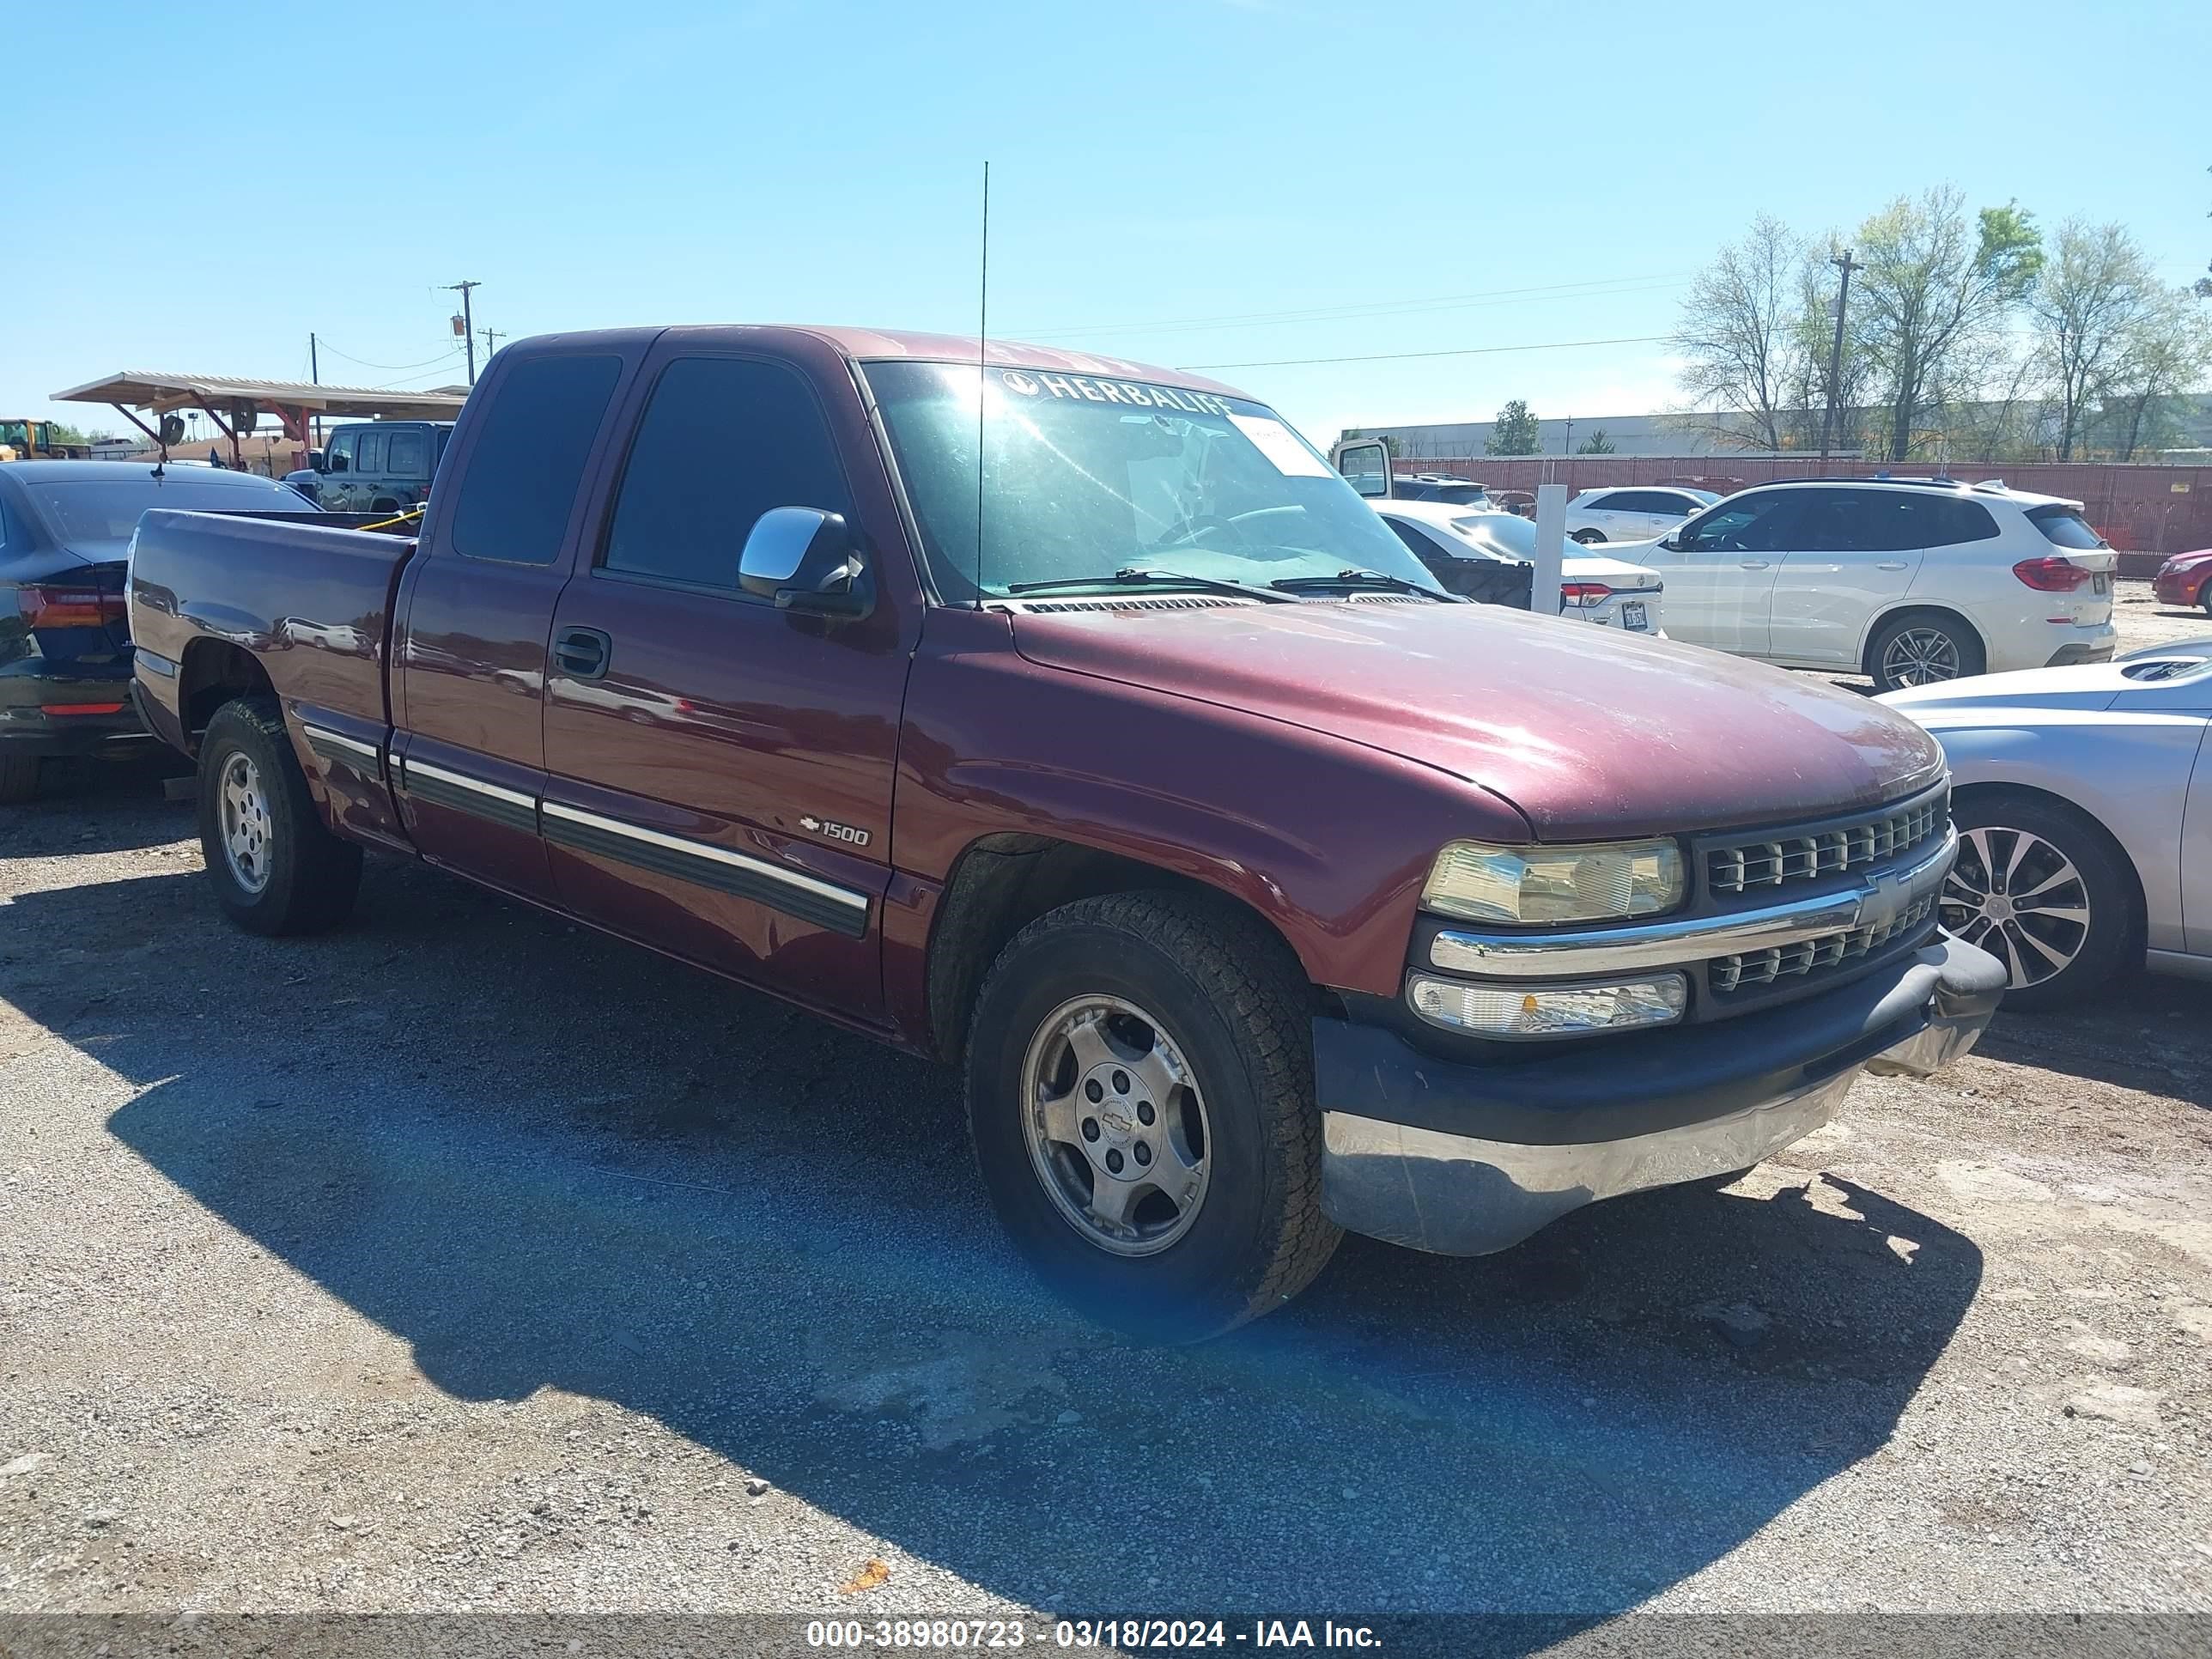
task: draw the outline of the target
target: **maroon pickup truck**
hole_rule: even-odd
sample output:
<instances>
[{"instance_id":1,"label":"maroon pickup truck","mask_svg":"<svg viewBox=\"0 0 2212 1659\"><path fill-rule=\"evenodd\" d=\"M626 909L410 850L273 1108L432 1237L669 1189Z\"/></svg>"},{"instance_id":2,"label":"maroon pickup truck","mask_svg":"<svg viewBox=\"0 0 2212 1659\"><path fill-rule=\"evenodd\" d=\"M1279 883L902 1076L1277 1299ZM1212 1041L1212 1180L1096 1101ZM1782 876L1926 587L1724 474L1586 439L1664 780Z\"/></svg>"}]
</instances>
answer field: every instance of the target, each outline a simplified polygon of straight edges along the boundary
<instances>
[{"instance_id":1,"label":"maroon pickup truck","mask_svg":"<svg viewBox=\"0 0 2212 1659\"><path fill-rule=\"evenodd\" d=\"M1936 900L1954 854L1942 752L1919 726L1872 702L1733 658L1455 600L1328 464L1265 406L1188 374L1019 346L852 330L700 326L542 337L503 350L462 412L417 540L316 525L150 512L132 544L136 696L155 732L197 758L206 866L224 908L246 927L278 934L336 925L353 905L363 848L420 859L965 1068L969 1123L983 1182L1012 1236L1046 1279L1103 1320L1170 1338L1217 1332L1289 1299L1319 1272L1344 1228L1447 1255L1497 1251L1595 1198L1736 1174L1825 1122L1862 1070L1926 1074L1969 1048L1995 1009L2003 970L1937 929Z\"/></svg>"}]
</instances>

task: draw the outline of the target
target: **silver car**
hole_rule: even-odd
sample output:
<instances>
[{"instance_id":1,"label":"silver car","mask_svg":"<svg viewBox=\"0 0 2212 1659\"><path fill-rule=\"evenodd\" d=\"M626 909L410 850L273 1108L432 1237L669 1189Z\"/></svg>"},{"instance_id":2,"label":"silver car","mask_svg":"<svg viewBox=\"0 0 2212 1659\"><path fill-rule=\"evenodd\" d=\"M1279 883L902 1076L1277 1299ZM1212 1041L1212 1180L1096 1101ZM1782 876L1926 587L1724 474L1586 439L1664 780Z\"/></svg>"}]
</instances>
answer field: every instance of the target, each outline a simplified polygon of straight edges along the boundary
<instances>
[{"instance_id":1,"label":"silver car","mask_svg":"<svg viewBox=\"0 0 2212 1659\"><path fill-rule=\"evenodd\" d=\"M2071 1002L2133 968L2212 977L2212 638L2140 650L2106 664L1986 676L1893 691L1881 700L1914 717L1942 741L1952 768L1960 854L1940 902L1948 931L1997 955L2011 969L2008 1004L2037 1009Z\"/></svg>"}]
</instances>

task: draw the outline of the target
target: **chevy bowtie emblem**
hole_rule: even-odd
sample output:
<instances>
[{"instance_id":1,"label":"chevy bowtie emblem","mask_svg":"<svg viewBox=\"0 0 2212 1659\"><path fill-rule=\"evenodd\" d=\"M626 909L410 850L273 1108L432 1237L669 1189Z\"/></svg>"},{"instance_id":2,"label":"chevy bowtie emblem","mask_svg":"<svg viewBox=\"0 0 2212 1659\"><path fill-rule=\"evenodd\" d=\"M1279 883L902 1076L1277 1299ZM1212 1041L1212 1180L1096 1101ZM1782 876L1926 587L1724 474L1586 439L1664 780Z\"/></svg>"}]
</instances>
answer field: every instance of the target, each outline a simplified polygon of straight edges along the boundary
<instances>
[{"instance_id":1,"label":"chevy bowtie emblem","mask_svg":"<svg viewBox=\"0 0 2212 1659\"><path fill-rule=\"evenodd\" d=\"M811 816L805 816L799 820L800 827L811 834L819 832L822 828L822 821Z\"/></svg>"}]
</instances>

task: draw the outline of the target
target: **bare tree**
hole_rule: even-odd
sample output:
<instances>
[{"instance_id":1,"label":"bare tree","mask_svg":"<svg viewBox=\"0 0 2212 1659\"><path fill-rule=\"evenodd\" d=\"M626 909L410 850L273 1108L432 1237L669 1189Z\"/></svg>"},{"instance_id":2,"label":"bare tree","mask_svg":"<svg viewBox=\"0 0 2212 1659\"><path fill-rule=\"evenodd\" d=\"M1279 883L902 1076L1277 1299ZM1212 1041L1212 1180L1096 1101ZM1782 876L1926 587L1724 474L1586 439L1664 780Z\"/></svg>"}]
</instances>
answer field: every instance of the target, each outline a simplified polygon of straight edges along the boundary
<instances>
[{"instance_id":1,"label":"bare tree","mask_svg":"<svg viewBox=\"0 0 2212 1659\"><path fill-rule=\"evenodd\" d=\"M2162 409L2172 400L2197 388L2212 367L2212 325L2189 288L2160 288L2151 305L2131 324L2103 383L2104 411L2112 444L2122 461L2132 459L2138 448L2155 442Z\"/></svg>"},{"instance_id":2,"label":"bare tree","mask_svg":"<svg viewBox=\"0 0 2212 1659\"><path fill-rule=\"evenodd\" d=\"M1984 331L2000 327L2033 283L2043 262L2040 238L2029 215L2010 204L1968 216L1961 193L1945 186L1928 192L1917 203L1901 198L1863 223L1856 238L1864 268L1852 298L1859 337L1881 380L1890 459L1905 460L1912 449L1916 424L1933 391L1943 382L1952 358Z\"/></svg>"},{"instance_id":3,"label":"bare tree","mask_svg":"<svg viewBox=\"0 0 2212 1659\"><path fill-rule=\"evenodd\" d=\"M1726 246L1693 283L1668 345L1684 362L1678 378L1693 408L1719 416L1702 424L1717 443L1780 451L1802 377L1796 284L1802 246L1792 230L1772 216L1761 213L1741 242Z\"/></svg>"},{"instance_id":4,"label":"bare tree","mask_svg":"<svg viewBox=\"0 0 2212 1659\"><path fill-rule=\"evenodd\" d=\"M2057 459L2069 461L2110 374L2166 296L2148 257L2125 228L2116 223L2094 227L2070 221L2059 231L2054 252L2027 302L2035 329L2037 365L2055 407Z\"/></svg>"}]
</instances>

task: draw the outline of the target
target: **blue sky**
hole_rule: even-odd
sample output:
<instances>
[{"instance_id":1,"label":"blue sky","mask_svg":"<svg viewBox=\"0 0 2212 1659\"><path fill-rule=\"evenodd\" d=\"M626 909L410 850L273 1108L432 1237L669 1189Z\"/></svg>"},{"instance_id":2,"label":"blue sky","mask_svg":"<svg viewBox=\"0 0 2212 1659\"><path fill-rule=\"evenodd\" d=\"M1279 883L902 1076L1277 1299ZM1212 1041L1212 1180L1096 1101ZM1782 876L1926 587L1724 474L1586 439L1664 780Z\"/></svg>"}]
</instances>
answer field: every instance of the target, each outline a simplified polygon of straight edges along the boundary
<instances>
[{"instance_id":1,"label":"blue sky","mask_svg":"<svg viewBox=\"0 0 2212 1659\"><path fill-rule=\"evenodd\" d=\"M300 6L242 0L227 6L32 7L9 18L0 85L15 155L0 191L11 298L0 311L0 409L119 428L111 411L46 404L48 392L124 368L305 378L309 331L324 337L326 381L458 381L444 282L477 278L477 319L512 335L631 322L820 320L973 331L980 164L993 167L992 331L1171 364L1261 364L1218 370L1323 441L1344 423L1486 417L1516 395L1547 418L1646 411L1673 397L1670 367L1659 344L1493 350L1664 334L1688 276L1762 208L1810 231L1850 227L1891 196L1949 181L1978 204L2018 198L2047 228L2072 216L2129 224L2172 281L2194 277L2212 257L2212 144L2201 118L2212 7L2142 0L2093 9L2046 3L1474 4L1360 9L1298 0L1035 0L1022 5L796 3ZM1478 349L1485 355L1318 365L1278 360Z\"/></svg>"}]
</instances>

